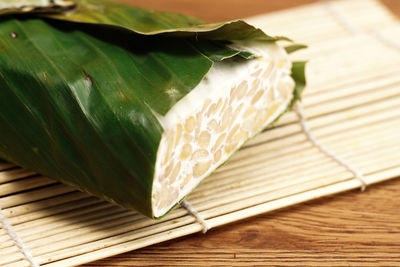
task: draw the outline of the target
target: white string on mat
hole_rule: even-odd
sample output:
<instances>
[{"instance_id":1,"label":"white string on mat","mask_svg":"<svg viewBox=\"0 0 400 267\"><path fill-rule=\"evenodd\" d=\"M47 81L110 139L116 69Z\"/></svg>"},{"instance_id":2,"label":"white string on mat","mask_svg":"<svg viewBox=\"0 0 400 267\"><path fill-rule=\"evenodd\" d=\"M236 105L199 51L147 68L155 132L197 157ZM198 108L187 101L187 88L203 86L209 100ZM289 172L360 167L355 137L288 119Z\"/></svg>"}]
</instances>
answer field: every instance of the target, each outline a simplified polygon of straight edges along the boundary
<instances>
[{"instance_id":1,"label":"white string on mat","mask_svg":"<svg viewBox=\"0 0 400 267\"><path fill-rule=\"evenodd\" d=\"M301 127L307 138L310 142L324 154L332 159L344 167L354 175L354 178L359 180L361 184L361 191L365 190L367 186L367 182L365 180L364 176L355 168L350 164L329 150L317 140L311 132L308 126L306 118L301 106L298 101L295 105L295 110L300 122ZM202 233L206 233L210 227L208 225L204 219L196 210L186 199L181 202L181 206L188 211L188 213L194 217L198 223L202 225L203 229L202 228Z\"/></svg>"},{"instance_id":2,"label":"white string on mat","mask_svg":"<svg viewBox=\"0 0 400 267\"><path fill-rule=\"evenodd\" d=\"M205 220L197 211L187 200L183 200L181 203L181 206L188 211L188 213L194 217L198 223L202 225L202 233L205 234L210 228Z\"/></svg>"},{"instance_id":3,"label":"white string on mat","mask_svg":"<svg viewBox=\"0 0 400 267\"><path fill-rule=\"evenodd\" d=\"M299 119L300 124L304 133L309 141L324 154L332 159L344 167L353 174L355 179L359 180L361 184L361 191L365 191L368 184L365 179L361 172L360 172L349 163L339 157L329 150L317 140L311 132L308 126L306 118L301 106L298 101L295 105L295 111ZM201 232L205 234L208 230L210 228L204 219L196 210L186 199L181 202L181 206L187 210L189 214L193 216L199 224L201 224L203 228Z\"/></svg>"},{"instance_id":4,"label":"white string on mat","mask_svg":"<svg viewBox=\"0 0 400 267\"><path fill-rule=\"evenodd\" d=\"M324 1L322 0L321 3L323 3L325 8L329 11L333 18L340 24L349 32L353 34L356 34L363 33L357 29L342 12L337 9L332 1L328 0L329 1ZM373 37L380 42L388 47L389 47L398 51L400 51L400 43L394 42L393 40L386 38L383 34L378 31L374 30L371 30L367 32L366 33Z\"/></svg>"},{"instance_id":5,"label":"white string on mat","mask_svg":"<svg viewBox=\"0 0 400 267\"><path fill-rule=\"evenodd\" d=\"M2 208L0 206L0 221L3 227L3 228L9 236L14 242L15 244L23 255L25 259L25 260L29 262L31 267L39 267L40 265L36 262L31 253L29 249L25 246L23 242L16 232L14 230L12 226L8 221L6 217L4 216Z\"/></svg>"},{"instance_id":6,"label":"white string on mat","mask_svg":"<svg viewBox=\"0 0 400 267\"><path fill-rule=\"evenodd\" d=\"M375 30L371 30L373 31L369 31L369 34L375 38L376 40L380 41L380 42L388 47L389 47L398 51L400 51L400 43L397 43L390 39L389 39L386 37L381 33Z\"/></svg>"},{"instance_id":7,"label":"white string on mat","mask_svg":"<svg viewBox=\"0 0 400 267\"><path fill-rule=\"evenodd\" d=\"M314 137L309 128L307 122L306 117L299 102L298 101L295 105L295 111L298 117L299 117L299 121L303 131L307 137L310 142L324 154L329 157L336 161L339 164L343 166L355 176L353 177L357 179L360 181L361 185L361 191L364 191L368 185L362 173L355 168L349 163L344 160L329 150Z\"/></svg>"},{"instance_id":8,"label":"white string on mat","mask_svg":"<svg viewBox=\"0 0 400 267\"><path fill-rule=\"evenodd\" d=\"M296 107L296 111L300 118L303 129L307 136L310 141L324 153L334 159L339 163L344 166L353 173L355 177L362 183L361 190L365 190L367 184L362 174L353 167L343 160L339 158L329 151L323 146L317 142L308 129L306 122L305 117L299 104ZM354 34L358 34L363 33L358 30L344 14L338 9L337 9L332 1L320 1L324 6L330 13L334 19L346 29L349 33ZM387 38L382 34L378 31L374 30L369 30L371 31L365 32L381 43L390 48L400 51L400 43L397 43Z\"/></svg>"},{"instance_id":9,"label":"white string on mat","mask_svg":"<svg viewBox=\"0 0 400 267\"><path fill-rule=\"evenodd\" d=\"M337 8L336 9L332 1L329 0L327 1L322 0L321 3L324 4L325 7L331 14L336 20L340 24L349 32L354 34L359 33L358 29L351 23L348 20L343 14L344 13L340 12Z\"/></svg>"}]
</instances>

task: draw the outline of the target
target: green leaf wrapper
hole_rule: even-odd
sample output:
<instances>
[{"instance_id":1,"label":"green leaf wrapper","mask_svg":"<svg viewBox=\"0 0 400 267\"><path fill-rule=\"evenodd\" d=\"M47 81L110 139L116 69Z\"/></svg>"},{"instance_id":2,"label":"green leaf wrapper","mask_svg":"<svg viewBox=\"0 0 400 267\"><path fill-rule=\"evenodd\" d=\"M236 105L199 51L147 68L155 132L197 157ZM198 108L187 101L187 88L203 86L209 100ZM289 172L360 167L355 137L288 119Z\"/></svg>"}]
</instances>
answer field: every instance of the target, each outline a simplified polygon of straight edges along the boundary
<instances>
[{"instance_id":1,"label":"green leaf wrapper","mask_svg":"<svg viewBox=\"0 0 400 267\"><path fill-rule=\"evenodd\" d=\"M206 24L197 19L171 13L152 11L111 2L90 0L49 2L47 6L38 5L42 1L26 0L0 4L0 80L0 157L84 191L128 208L133 208L150 217L155 217L152 205L153 182L158 151L164 130L159 117L165 115L181 100L202 82L216 62L241 62L259 57L255 53L240 49L235 45L251 41L270 43L280 40L290 40L284 37L272 37L242 21ZM305 84L304 62L293 63L292 76L296 83L292 103L299 99Z\"/></svg>"}]
</instances>

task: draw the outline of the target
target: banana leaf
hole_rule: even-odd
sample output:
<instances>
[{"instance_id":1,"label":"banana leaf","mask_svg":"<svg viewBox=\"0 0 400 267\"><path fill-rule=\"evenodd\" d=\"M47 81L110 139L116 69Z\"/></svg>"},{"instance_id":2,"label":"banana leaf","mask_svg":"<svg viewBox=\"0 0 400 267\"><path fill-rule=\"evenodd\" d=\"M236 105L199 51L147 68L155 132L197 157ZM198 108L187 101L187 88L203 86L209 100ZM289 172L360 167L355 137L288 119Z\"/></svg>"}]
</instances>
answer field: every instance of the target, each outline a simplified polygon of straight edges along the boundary
<instances>
[{"instance_id":1,"label":"banana leaf","mask_svg":"<svg viewBox=\"0 0 400 267\"><path fill-rule=\"evenodd\" d=\"M207 24L195 18L177 14L143 9L112 2L91 0L63 1L20 0L0 3L0 157L79 189L127 208L133 208L152 218L160 218L175 206L208 175L225 161L248 140L270 124L299 98L305 84L304 63L291 64L284 49L276 41L290 41L285 37L273 37L242 21ZM303 47L291 46L289 52Z\"/></svg>"}]
</instances>

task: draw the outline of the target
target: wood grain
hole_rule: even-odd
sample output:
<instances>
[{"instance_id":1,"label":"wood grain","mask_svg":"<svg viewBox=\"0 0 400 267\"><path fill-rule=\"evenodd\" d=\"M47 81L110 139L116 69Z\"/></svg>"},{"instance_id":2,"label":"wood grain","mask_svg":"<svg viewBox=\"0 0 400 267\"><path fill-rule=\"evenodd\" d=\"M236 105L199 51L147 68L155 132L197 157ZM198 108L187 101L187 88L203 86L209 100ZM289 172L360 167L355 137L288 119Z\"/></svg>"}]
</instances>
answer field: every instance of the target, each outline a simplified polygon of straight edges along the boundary
<instances>
[{"instance_id":1,"label":"wood grain","mask_svg":"<svg viewBox=\"0 0 400 267\"><path fill-rule=\"evenodd\" d=\"M242 266L246 265L283 266L400 266L400 178L385 183L373 186L363 193L353 191L317 200L260 216L209 231L206 235L197 234L91 263L84 266L204 266L209 265ZM286 0L276 1L254 0L250 1L236 0L151 0L120 0L128 3L151 8L174 11L196 16L208 21L226 20L249 16L314 2L310 0ZM383 1L395 13L400 15L400 1L392 0Z\"/></svg>"},{"instance_id":2,"label":"wood grain","mask_svg":"<svg viewBox=\"0 0 400 267\"><path fill-rule=\"evenodd\" d=\"M356 191L351 191L347 193L321 199L263 215L247 220L211 230L205 235L197 234L95 262L85 266L128 266L161 265L195 265L199 266L210 265L274 265L359 266L400 266L400 215L398 211L400 195L400 179L373 186L363 193Z\"/></svg>"}]
</instances>

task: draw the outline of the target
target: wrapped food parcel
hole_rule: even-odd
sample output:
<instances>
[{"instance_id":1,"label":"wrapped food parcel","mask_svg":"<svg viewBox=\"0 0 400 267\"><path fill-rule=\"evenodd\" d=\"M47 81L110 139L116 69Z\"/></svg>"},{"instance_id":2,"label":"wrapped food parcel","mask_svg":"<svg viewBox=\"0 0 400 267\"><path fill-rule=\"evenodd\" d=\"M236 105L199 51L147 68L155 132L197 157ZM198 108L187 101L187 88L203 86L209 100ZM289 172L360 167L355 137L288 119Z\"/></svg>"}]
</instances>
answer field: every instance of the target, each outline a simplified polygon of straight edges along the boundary
<instances>
[{"instance_id":1,"label":"wrapped food parcel","mask_svg":"<svg viewBox=\"0 0 400 267\"><path fill-rule=\"evenodd\" d=\"M293 45L285 49L277 43L291 41L284 37L273 37L242 21L208 24L192 17L131 7L112 2L90 0L82 1L27 1L4 2L0 7L0 157L84 191L128 208L133 208L152 218L160 218L174 207L206 177L227 160L249 139L270 125L298 99L304 86L304 62L290 62L287 52L302 47Z\"/></svg>"}]
</instances>

